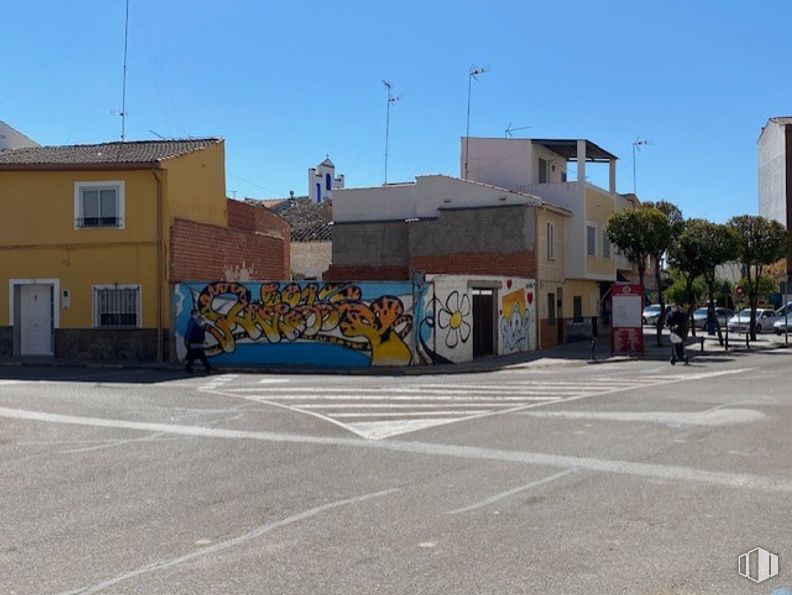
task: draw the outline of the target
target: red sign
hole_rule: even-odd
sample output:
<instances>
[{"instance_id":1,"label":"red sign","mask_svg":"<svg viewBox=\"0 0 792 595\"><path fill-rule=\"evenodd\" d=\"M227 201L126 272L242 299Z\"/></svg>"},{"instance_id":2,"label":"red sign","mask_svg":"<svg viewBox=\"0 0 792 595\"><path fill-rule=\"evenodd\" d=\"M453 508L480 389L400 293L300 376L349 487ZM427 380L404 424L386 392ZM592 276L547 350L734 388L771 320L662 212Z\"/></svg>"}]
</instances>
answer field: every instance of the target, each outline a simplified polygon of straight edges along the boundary
<instances>
[{"instance_id":1,"label":"red sign","mask_svg":"<svg viewBox=\"0 0 792 595\"><path fill-rule=\"evenodd\" d=\"M612 315L611 330L611 352L616 353L644 353L642 317L644 305L643 300L643 287L639 284L614 284L610 290Z\"/></svg>"}]
</instances>

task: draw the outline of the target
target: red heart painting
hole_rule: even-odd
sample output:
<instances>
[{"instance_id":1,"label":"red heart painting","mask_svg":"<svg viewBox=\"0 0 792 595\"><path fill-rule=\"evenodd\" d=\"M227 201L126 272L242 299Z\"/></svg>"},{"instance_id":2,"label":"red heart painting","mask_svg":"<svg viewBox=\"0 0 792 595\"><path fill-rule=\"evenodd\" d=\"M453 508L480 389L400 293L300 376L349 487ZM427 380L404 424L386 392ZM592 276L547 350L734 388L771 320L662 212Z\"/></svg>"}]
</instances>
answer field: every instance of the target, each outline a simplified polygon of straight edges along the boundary
<instances>
[{"instance_id":1,"label":"red heart painting","mask_svg":"<svg viewBox=\"0 0 792 595\"><path fill-rule=\"evenodd\" d=\"M509 278L506 282L507 288L510 289L511 289L512 285L512 280L510 279Z\"/></svg>"},{"instance_id":2,"label":"red heart painting","mask_svg":"<svg viewBox=\"0 0 792 595\"><path fill-rule=\"evenodd\" d=\"M529 305L532 304L534 295L533 296L533 292L527 292L526 295L527 300Z\"/></svg>"}]
</instances>

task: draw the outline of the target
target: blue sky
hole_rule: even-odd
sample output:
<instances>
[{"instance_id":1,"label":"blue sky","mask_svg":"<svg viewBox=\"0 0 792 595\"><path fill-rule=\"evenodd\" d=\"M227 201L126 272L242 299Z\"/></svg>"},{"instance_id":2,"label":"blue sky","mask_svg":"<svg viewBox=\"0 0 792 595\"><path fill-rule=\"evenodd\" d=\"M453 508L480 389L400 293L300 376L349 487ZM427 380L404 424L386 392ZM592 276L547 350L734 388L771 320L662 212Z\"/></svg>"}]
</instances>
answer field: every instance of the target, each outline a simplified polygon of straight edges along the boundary
<instances>
[{"instance_id":1,"label":"blue sky","mask_svg":"<svg viewBox=\"0 0 792 595\"><path fill-rule=\"evenodd\" d=\"M473 88L471 135L502 136L507 125L532 127L516 134L531 137L586 137L620 157L618 191L632 190L631 142L638 136L652 140L638 156L638 192L642 199L668 199L680 205L686 215L722 220L739 213L756 213L756 139L768 116L792 114L792 79L785 70L792 45L792 25L785 2L687 1L641 2L629 0L596 3L576 0L559 3L507 0L296 2L161 0L131 0L127 113L127 139L181 136L219 135L226 139L228 195L266 197L307 193L306 170L329 154L351 187L382 183L384 138L385 93L380 79L389 79L404 100L392 109L389 181L409 180L422 173L458 174L459 137L464 133L468 68L474 63L493 67ZM43 144L68 144L117 140L120 129L119 117L110 112L120 110L124 0L9 2L3 8L4 33L0 38L0 118Z\"/></svg>"}]
</instances>

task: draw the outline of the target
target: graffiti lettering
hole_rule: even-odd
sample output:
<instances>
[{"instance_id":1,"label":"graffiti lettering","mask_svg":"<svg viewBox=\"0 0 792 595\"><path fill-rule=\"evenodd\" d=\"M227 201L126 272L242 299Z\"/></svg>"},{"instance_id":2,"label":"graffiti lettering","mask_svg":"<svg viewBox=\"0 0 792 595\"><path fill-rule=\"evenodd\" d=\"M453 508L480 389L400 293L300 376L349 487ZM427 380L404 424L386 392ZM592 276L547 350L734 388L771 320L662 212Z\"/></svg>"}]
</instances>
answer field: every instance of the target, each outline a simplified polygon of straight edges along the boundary
<instances>
[{"instance_id":1,"label":"graffiti lettering","mask_svg":"<svg viewBox=\"0 0 792 595\"><path fill-rule=\"evenodd\" d=\"M208 331L214 342L207 351L208 355L234 352L239 341L273 343L315 341L335 344L351 349L370 353L372 365L409 365L412 360L412 353L405 340L412 328L412 316L404 312L404 305L398 296L383 295L369 301L363 300L361 288L353 284L315 283L306 284L273 282L260 284L258 299L253 299L250 289L244 284L232 282L216 282L206 285L197 297L198 308L209 323Z\"/></svg>"}]
</instances>

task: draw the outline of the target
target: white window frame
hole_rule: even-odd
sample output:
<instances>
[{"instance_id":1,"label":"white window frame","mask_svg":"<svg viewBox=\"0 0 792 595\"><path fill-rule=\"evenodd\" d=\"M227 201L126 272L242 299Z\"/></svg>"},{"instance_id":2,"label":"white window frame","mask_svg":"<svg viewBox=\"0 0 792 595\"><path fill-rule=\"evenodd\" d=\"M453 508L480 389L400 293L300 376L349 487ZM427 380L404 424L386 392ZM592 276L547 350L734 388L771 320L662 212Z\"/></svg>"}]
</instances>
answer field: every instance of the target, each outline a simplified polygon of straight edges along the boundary
<instances>
[{"instance_id":1,"label":"white window frame","mask_svg":"<svg viewBox=\"0 0 792 595\"><path fill-rule=\"evenodd\" d=\"M555 224L549 220L546 224L546 260L550 262L555 261Z\"/></svg>"},{"instance_id":2,"label":"white window frame","mask_svg":"<svg viewBox=\"0 0 792 595\"><path fill-rule=\"evenodd\" d=\"M97 284L92 286L91 294L92 298L92 325L94 329L116 330L120 330L138 328L142 328L142 307L143 301L142 288L142 284ZM138 323L134 326L115 327L107 326L100 326L96 300L97 290L103 290L106 289L137 289L138 294L136 318Z\"/></svg>"},{"instance_id":3,"label":"white window frame","mask_svg":"<svg viewBox=\"0 0 792 595\"><path fill-rule=\"evenodd\" d=\"M587 256L598 256L597 245L598 226L594 223L586 221L586 237L585 241L586 245L586 252ZM589 253L588 246L588 229L593 227L594 231L594 250L593 254Z\"/></svg>"},{"instance_id":4,"label":"white window frame","mask_svg":"<svg viewBox=\"0 0 792 595\"><path fill-rule=\"evenodd\" d=\"M605 229L601 229L602 237L602 254L603 258L610 259L612 252L612 243L608 237ZM606 246L607 248L607 254L606 251Z\"/></svg>"},{"instance_id":5,"label":"white window frame","mask_svg":"<svg viewBox=\"0 0 792 595\"><path fill-rule=\"evenodd\" d=\"M125 182L122 180L109 180L107 181L77 181L74 185L74 229L79 230L125 229ZM112 188L116 190L117 194L117 208L119 223L114 226L91 226L87 227L79 224L79 222L83 217L83 207L82 194L84 190L91 189L100 189L103 188Z\"/></svg>"}]
</instances>

